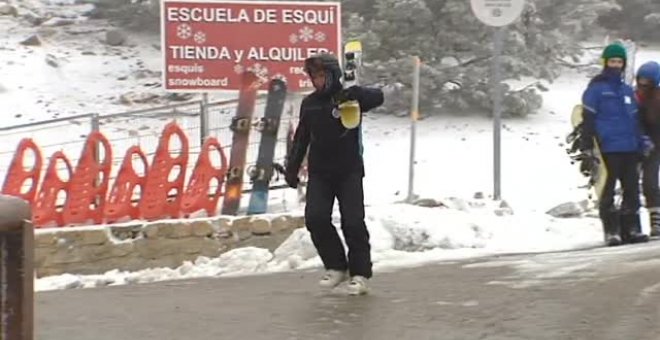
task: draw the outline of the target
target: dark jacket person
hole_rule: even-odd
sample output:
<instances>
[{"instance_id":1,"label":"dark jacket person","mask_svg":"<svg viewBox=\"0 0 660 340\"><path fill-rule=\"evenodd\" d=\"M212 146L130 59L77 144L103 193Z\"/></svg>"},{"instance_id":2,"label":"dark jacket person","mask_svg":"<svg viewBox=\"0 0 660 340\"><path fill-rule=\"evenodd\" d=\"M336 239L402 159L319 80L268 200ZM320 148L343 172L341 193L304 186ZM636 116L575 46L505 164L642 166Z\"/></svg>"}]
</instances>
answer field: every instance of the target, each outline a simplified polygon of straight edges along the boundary
<instances>
[{"instance_id":1,"label":"dark jacket person","mask_svg":"<svg viewBox=\"0 0 660 340\"><path fill-rule=\"evenodd\" d=\"M351 278L349 285L350 293L356 295L367 293L366 280L372 276L369 235L365 222L363 183L364 167L362 156L361 125L353 129L346 129L338 118L337 107L341 100L358 100L362 112L366 112L381 105L383 101L382 90L356 86L344 90L341 81L342 72L336 57L330 54L322 54L306 59L304 68L312 80L315 90L303 100L300 109L300 119L294 136L294 140L286 162L286 180L290 187L297 187L299 169L309 146L308 165L308 179L306 196L305 222L315 246L323 262L326 272L319 284L325 287L334 287L348 278L347 271ZM335 227L332 223L332 213L335 197L338 201L341 218L341 227L348 249L348 258L346 258L343 245Z\"/></svg>"}]
</instances>

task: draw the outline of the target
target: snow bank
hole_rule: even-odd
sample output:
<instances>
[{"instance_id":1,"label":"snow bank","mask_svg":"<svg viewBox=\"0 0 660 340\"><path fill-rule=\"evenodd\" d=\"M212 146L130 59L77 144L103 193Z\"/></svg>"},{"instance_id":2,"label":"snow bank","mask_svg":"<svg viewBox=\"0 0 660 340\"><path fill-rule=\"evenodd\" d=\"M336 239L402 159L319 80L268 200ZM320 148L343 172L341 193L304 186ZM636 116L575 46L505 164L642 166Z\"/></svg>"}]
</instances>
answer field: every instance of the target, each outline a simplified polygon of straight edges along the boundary
<instances>
[{"instance_id":1,"label":"snow bank","mask_svg":"<svg viewBox=\"0 0 660 340\"><path fill-rule=\"evenodd\" d=\"M496 254L556 251L595 246L603 243L599 222L592 218L556 219L548 215L530 214L513 214L498 216L495 212L497 207L494 203L485 201L473 201L463 210L445 207L427 208L403 204L391 204L368 208L367 221L372 243L372 258L376 273L433 262L468 258ZM192 262L188 261L176 269L156 268L133 272L110 271L100 275L76 275L66 274L38 279L35 286L38 291L75 288L84 288L205 277L220 277L242 275L252 275L295 270L317 269L323 267L306 229L297 229L274 252L254 247L239 248L223 254L217 258L200 257Z\"/></svg>"}]
</instances>

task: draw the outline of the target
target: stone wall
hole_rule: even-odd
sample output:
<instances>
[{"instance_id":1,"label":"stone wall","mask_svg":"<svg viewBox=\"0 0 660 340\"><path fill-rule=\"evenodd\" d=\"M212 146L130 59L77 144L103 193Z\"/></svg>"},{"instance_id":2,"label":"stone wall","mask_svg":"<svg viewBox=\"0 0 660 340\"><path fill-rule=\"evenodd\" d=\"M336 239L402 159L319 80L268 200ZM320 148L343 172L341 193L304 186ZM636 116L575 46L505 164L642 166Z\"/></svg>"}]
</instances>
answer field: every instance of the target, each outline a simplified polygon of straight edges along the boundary
<instances>
[{"instance_id":1,"label":"stone wall","mask_svg":"<svg viewBox=\"0 0 660 340\"><path fill-rule=\"evenodd\" d=\"M216 257L225 252L239 247L252 246L264 248L274 251L296 229L304 226L304 217L283 215L273 216L266 215L255 217L229 217L223 216L212 218L150 222L137 221L121 224L105 226L55 228L37 230L35 236L35 266L38 277L67 273L78 274L98 274L115 269L131 271L157 267L177 268L185 261L194 261L198 256Z\"/></svg>"}]
</instances>

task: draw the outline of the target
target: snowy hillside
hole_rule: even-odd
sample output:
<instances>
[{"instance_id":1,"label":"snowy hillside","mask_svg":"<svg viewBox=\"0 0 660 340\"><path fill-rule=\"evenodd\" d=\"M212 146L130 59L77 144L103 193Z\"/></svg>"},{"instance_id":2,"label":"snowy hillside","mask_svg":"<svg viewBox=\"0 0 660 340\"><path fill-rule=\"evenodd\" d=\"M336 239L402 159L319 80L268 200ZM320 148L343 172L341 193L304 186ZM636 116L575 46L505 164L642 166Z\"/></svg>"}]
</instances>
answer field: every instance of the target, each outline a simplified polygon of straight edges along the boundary
<instances>
[{"instance_id":1,"label":"snowy hillside","mask_svg":"<svg viewBox=\"0 0 660 340\"><path fill-rule=\"evenodd\" d=\"M194 99L198 96L175 97L161 90L161 68L162 62L160 40L157 34L129 32L117 28L102 19L88 19L94 5L77 5L59 1L32 0L17 2L7 6L0 2L0 48L3 62L0 66L0 99L8 110L4 111L0 127L88 113L109 114L169 103L174 99ZM18 17L1 14L8 7L17 10ZM44 23L32 26L35 21Z\"/></svg>"}]
</instances>

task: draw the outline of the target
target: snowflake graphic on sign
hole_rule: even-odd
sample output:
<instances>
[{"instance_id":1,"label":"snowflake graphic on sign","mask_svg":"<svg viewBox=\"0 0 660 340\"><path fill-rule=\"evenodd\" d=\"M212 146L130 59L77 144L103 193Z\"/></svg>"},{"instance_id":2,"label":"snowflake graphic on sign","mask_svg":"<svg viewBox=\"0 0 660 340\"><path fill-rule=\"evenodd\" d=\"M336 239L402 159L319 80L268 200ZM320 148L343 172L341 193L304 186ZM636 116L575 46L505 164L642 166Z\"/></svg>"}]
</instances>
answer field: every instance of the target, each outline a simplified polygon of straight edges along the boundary
<instances>
[{"instance_id":1,"label":"snowflake graphic on sign","mask_svg":"<svg viewBox=\"0 0 660 340\"><path fill-rule=\"evenodd\" d=\"M296 44L297 43L299 39L298 40L298 35L294 33L289 36L289 40L292 44Z\"/></svg>"},{"instance_id":2,"label":"snowflake graphic on sign","mask_svg":"<svg viewBox=\"0 0 660 340\"><path fill-rule=\"evenodd\" d=\"M268 74L269 72L267 68L263 65L259 63L256 63L252 66L247 68L248 71L252 72L259 78L258 83L261 84L265 84L268 80Z\"/></svg>"},{"instance_id":3,"label":"snowflake graphic on sign","mask_svg":"<svg viewBox=\"0 0 660 340\"><path fill-rule=\"evenodd\" d=\"M321 32L317 32L314 37L314 39L318 42L324 42L326 40L326 36L325 33Z\"/></svg>"},{"instance_id":4,"label":"snowflake graphic on sign","mask_svg":"<svg viewBox=\"0 0 660 340\"><path fill-rule=\"evenodd\" d=\"M202 43L206 42L206 36L204 32L199 31L194 34L194 41L199 44L204 44Z\"/></svg>"},{"instance_id":5,"label":"snowflake graphic on sign","mask_svg":"<svg viewBox=\"0 0 660 340\"><path fill-rule=\"evenodd\" d=\"M305 26L299 30L299 39L305 42L309 42L310 41L314 38L314 30L307 26Z\"/></svg>"},{"instance_id":6,"label":"snowflake graphic on sign","mask_svg":"<svg viewBox=\"0 0 660 340\"><path fill-rule=\"evenodd\" d=\"M184 40L189 39L192 35L192 28L190 25L186 24L181 24L177 26L177 37Z\"/></svg>"},{"instance_id":7,"label":"snowflake graphic on sign","mask_svg":"<svg viewBox=\"0 0 660 340\"><path fill-rule=\"evenodd\" d=\"M263 77L267 76L269 71L268 70L265 66L259 63L255 63L255 64L247 69L252 72L253 72L259 77Z\"/></svg>"},{"instance_id":8,"label":"snowflake graphic on sign","mask_svg":"<svg viewBox=\"0 0 660 340\"><path fill-rule=\"evenodd\" d=\"M242 65L238 64L236 64L233 69L236 74L242 74L244 71L244 67Z\"/></svg>"}]
</instances>

